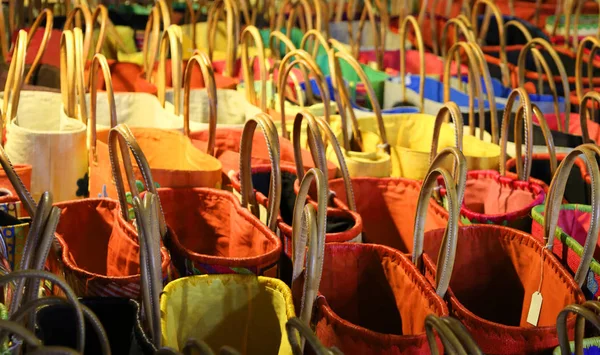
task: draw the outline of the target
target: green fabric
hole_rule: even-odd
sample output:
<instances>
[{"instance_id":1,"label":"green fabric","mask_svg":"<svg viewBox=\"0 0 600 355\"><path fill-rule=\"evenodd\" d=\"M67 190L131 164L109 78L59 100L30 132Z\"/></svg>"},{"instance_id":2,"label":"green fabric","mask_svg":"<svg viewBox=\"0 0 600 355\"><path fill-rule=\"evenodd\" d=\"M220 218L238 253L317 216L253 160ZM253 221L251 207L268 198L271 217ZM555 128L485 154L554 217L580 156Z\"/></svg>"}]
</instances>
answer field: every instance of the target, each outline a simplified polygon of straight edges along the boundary
<instances>
[{"instance_id":1,"label":"green fabric","mask_svg":"<svg viewBox=\"0 0 600 355\"><path fill-rule=\"evenodd\" d=\"M554 236L559 239L562 243L575 252L579 257L583 254L584 247L573 238L567 234L558 225ZM533 207L532 211L532 216L533 220L543 226L544 220L543 214L545 205L544 204ZM591 213L592 208L588 205L574 204L561 204L561 210L576 210L587 213ZM600 263L593 258L589 269L596 275L600 275Z\"/></svg>"},{"instance_id":2,"label":"green fabric","mask_svg":"<svg viewBox=\"0 0 600 355\"><path fill-rule=\"evenodd\" d=\"M289 37L296 48L300 48L301 43L304 33L298 28L292 28L291 36L287 36ZM261 29L260 34L265 48L269 48L269 37L272 32L268 29ZM284 43L280 43L280 53L286 53L287 51ZM285 34L286 29L281 29L281 32Z\"/></svg>"},{"instance_id":3,"label":"green fabric","mask_svg":"<svg viewBox=\"0 0 600 355\"><path fill-rule=\"evenodd\" d=\"M596 352L594 352L594 353L598 353L598 348L600 348L600 337L594 337L590 338L584 338L583 341L583 345L584 355L591 354L592 354L591 350L592 350L593 347ZM556 347L553 352L553 355L563 355L561 352L560 347ZM574 351L574 342L572 341L569 343L572 354Z\"/></svg>"}]
</instances>

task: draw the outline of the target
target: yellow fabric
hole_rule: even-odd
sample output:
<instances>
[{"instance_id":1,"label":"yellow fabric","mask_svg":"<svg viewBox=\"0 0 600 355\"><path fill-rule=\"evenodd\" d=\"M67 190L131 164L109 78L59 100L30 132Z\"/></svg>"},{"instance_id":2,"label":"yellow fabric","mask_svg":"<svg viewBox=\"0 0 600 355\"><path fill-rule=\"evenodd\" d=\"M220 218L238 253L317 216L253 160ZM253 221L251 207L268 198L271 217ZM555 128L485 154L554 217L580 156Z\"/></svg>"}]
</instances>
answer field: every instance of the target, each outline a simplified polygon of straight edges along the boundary
<instances>
[{"instance_id":1,"label":"yellow fabric","mask_svg":"<svg viewBox=\"0 0 600 355\"><path fill-rule=\"evenodd\" d=\"M182 278L169 283L165 288L160 301L163 346L182 350L187 340L191 338L204 341L216 352L223 346L229 346L244 354L292 354L285 327L287 320L295 316L295 312L290 289L280 280L259 276L231 274L229 275L205 275Z\"/></svg>"},{"instance_id":2,"label":"yellow fabric","mask_svg":"<svg viewBox=\"0 0 600 355\"><path fill-rule=\"evenodd\" d=\"M404 177L417 180L423 180L429 167L429 155L431 147L435 117L427 114L395 114L383 116L388 142L391 147L391 169L390 173L392 177ZM357 117L363 138L364 152L347 154L347 160L351 176L364 176L383 177L385 170L385 155L378 146L381 142L379 136L376 120L374 116ZM482 141L473 136L463 135L463 152L467 160L469 170L497 170L499 166L500 146ZM454 126L445 122L441 128L438 150L454 145ZM341 143L341 121L339 116L333 116L331 125ZM327 155L330 160L335 161L333 149L329 148ZM358 160L359 157L368 158L364 160Z\"/></svg>"}]
</instances>

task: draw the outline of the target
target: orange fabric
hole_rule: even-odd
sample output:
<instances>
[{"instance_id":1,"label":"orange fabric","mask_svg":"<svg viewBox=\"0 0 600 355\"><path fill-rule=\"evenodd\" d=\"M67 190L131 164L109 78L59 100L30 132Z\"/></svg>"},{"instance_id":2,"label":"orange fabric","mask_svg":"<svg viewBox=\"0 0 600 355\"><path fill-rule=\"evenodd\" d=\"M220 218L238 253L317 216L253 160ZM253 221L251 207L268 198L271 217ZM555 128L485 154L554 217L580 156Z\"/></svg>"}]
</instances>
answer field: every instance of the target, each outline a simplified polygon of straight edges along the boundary
<instances>
[{"instance_id":1,"label":"orange fabric","mask_svg":"<svg viewBox=\"0 0 600 355\"><path fill-rule=\"evenodd\" d=\"M153 128L130 128L147 159L155 182L162 187L204 187L221 188L221 164L217 159L196 149L188 138L179 132ZM108 144L108 130L99 130L97 137L97 152L98 158L96 163L90 156L90 196L94 197L101 193L104 185L106 185L108 196L117 198L116 188L114 187L110 162ZM132 163L134 167L134 172L137 180L144 181L132 155Z\"/></svg>"},{"instance_id":2,"label":"orange fabric","mask_svg":"<svg viewBox=\"0 0 600 355\"><path fill-rule=\"evenodd\" d=\"M139 265L140 259L137 233L133 227L122 218L117 201L109 199L85 199L63 202L56 204L61 210L61 217L55 235L62 249L59 264L63 265L66 278L79 296L100 296L121 295L136 298L139 294ZM162 269L165 276L170 262L170 258L166 250L162 249Z\"/></svg>"},{"instance_id":3,"label":"orange fabric","mask_svg":"<svg viewBox=\"0 0 600 355\"><path fill-rule=\"evenodd\" d=\"M169 236L172 246L171 251L174 260L179 259L190 260L207 265L234 268L257 268L274 265L278 261L281 250L281 243L278 237L273 233L247 210L241 207L238 198L228 192L205 188L182 188L178 189L160 188L158 192L166 221L173 231Z\"/></svg>"},{"instance_id":4,"label":"orange fabric","mask_svg":"<svg viewBox=\"0 0 600 355\"><path fill-rule=\"evenodd\" d=\"M451 314L459 319L467 328L483 352L487 354L535 354L553 349L558 345L556 321L559 312L567 305L585 302L584 295L575 282L554 256L529 234L505 227L489 225L460 227L455 262L451 281L446 299L450 306ZM543 279L541 290L543 301L538 327L531 326L526 321L532 294L537 291L540 281L540 262L543 262ZM443 228L425 233L424 241L424 251L429 256L437 256L444 234ZM426 266L430 283L434 280L435 263L426 257ZM571 331L575 322L571 321L570 327Z\"/></svg>"},{"instance_id":5,"label":"orange fabric","mask_svg":"<svg viewBox=\"0 0 600 355\"><path fill-rule=\"evenodd\" d=\"M335 346L345 353L362 354L419 354L428 353L428 346L424 330L424 321L426 316L431 313L442 316L448 312L444 304L410 260L399 252L383 246L370 244L342 244L334 243L326 245L323 273L319 290L321 295L317 300L317 312L315 316L316 334L326 347Z\"/></svg>"},{"instance_id":6,"label":"orange fabric","mask_svg":"<svg viewBox=\"0 0 600 355\"><path fill-rule=\"evenodd\" d=\"M31 187L31 179L32 169L31 165L21 164L14 164L13 167L16 173L24 184L25 188L29 191ZM3 169L0 169L0 187L9 190L14 196L18 196L15 190Z\"/></svg>"}]
</instances>

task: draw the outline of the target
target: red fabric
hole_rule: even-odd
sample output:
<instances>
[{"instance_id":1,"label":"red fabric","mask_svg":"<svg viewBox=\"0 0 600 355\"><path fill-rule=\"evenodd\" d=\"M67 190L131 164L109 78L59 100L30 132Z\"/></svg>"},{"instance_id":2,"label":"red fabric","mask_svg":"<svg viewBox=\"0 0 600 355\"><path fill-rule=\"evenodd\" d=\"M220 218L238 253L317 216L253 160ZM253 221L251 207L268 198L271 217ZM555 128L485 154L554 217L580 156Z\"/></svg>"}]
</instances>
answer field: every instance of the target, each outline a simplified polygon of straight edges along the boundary
<instances>
[{"instance_id":1,"label":"red fabric","mask_svg":"<svg viewBox=\"0 0 600 355\"><path fill-rule=\"evenodd\" d=\"M14 170L23 183L28 192L31 188L31 179L32 169L31 165L20 164L13 165ZM0 187L9 190L13 196L18 196L15 190L7 176L5 171L2 169L0 169Z\"/></svg>"},{"instance_id":2,"label":"red fabric","mask_svg":"<svg viewBox=\"0 0 600 355\"><path fill-rule=\"evenodd\" d=\"M538 27L543 28L545 25L547 17L554 15L556 12L557 0L543 1L540 5L538 10L539 14L538 22L534 24L534 16L537 9L536 1L522 0L514 0L514 4L515 16L531 23ZM588 2L583 5L582 13L587 14L589 13L594 14L598 13L598 6L592 2ZM508 0L503 0L501 1L495 1L495 3L503 14L507 15L511 14Z\"/></svg>"},{"instance_id":3,"label":"red fabric","mask_svg":"<svg viewBox=\"0 0 600 355\"><path fill-rule=\"evenodd\" d=\"M580 136L582 133L581 127L580 118L579 114L575 113L571 113L569 118L569 122L568 133L574 135ZM587 118L587 126L589 137L596 142L600 142L600 124ZM550 129L553 130L558 131L558 120L555 113L544 114L544 117ZM565 113L562 113L560 117L561 123L564 128L566 118ZM539 122L534 115L534 122L539 123Z\"/></svg>"},{"instance_id":4,"label":"red fabric","mask_svg":"<svg viewBox=\"0 0 600 355\"><path fill-rule=\"evenodd\" d=\"M323 271L314 319L316 324L315 334L326 347L336 346L346 354L429 354L429 348L424 330L424 321L426 316L431 313L444 317L448 312L443 302L427 284L426 280L407 257L393 249L379 245L369 244L333 243L326 245Z\"/></svg>"},{"instance_id":5,"label":"red fabric","mask_svg":"<svg viewBox=\"0 0 600 355\"><path fill-rule=\"evenodd\" d=\"M438 76L442 77L444 72L444 59L430 52L425 52L425 76ZM392 57L384 56L384 66L386 73L392 76L396 76L399 75L400 66L399 51L389 51L385 53L392 53ZM420 72L420 65L419 54L417 50L408 50L406 53L406 73L418 75ZM375 60L375 51L361 52L359 57L364 64ZM456 76L457 74L456 66L454 63L451 67L451 75ZM461 64L463 74L468 72L467 65Z\"/></svg>"},{"instance_id":6,"label":"red fabric","mask_svg":"<svg viewBox=\"0 0 600 355\"><path fill-rule=\"evenodd\" d=\"M573 279L556 258L530 235L510 228L490 225L479 225L467 227L460 227L455 262L449 289L445 298L449 305L451 315L457 318L464 324L485 354L537 354L551 352L558 344L556 321L559 312L568 305L585 302L585 297ZM427 256L437 256L444 236L444 229L427 232L424 237L425 265L429 281L434 282L435 262ZM540 281L540 261L543 265L543 280L541 288L543 300L538 327L533 327L526 322L532 294L537 291ZM569 318L568 328L572 335L574 325L574 315Z\"/></svg>"},{"instance_id":7,"label":"red fabric","mask_svg":"<svg viewBox=\"0 0 600 355\"><path fill-rule=\"evenodd\" d=\"M43 64L47 64L58 68L60 65L60 42L62 31L55 29L53 29L50 35L46 49L40 63ZM41 45L45 30L44 28L38 28L27 48L26 61L26 65L32 65ZM14 31L12 38L16 40L19 31ZM11 51L7 60L10 62L12 55ZM25 28L24 30L29 33L30 28ZM14 48L14 42L11 47Z\"/></svg>"},{"instance_id":8,"label":"red fabric","mask_svg":"<svg viewBox=\"0 0 600 355\"><path fill-rule=\"evenodd\" d=\"M112 296L125 297L137 299L140 291L140 260L138 238L136 230L122 218L117 201L109 199L85 199L63 202L56 204L61 210L61 217L55 235L62 249L56 265L56 259L50 268L54 270L62 268L65 277L78 296ZM163 276L167 276L167 271L170 264L170 257L165 249L161 247Z\"/></svg>"}]
</instances>

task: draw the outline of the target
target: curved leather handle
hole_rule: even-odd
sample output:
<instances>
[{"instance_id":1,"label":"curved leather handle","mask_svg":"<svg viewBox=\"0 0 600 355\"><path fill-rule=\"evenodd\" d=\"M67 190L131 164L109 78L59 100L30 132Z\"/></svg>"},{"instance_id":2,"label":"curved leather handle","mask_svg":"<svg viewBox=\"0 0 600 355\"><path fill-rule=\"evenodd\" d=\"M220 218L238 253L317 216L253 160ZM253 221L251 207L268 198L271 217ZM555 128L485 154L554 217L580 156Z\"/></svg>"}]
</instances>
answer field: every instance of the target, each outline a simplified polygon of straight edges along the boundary
<instances>
[{"instance_id":1,"label":"curved leather handle","mask_svg":"<svg viewBox=\"0 0 600 355\"><path fill-rule=\"evenodd\" d=\"M438 335L444 347L445 353L461 355L467 355L467 354L459 339L446 322L443 321L442 317L439 317L433 314L428 314L425 319L425 328L428 342L430 349L432 355L439 355L440 353L437 346L434 330Z\"/></svg>"},{"instance_id":2,"label":"curved leather handle","mask_svg":"<svg viewBox=\"0 0 600 355\"><path fill-rule=\"evenodd\" d=\"M104 5L100 4L93 10L92 16L92 24L99 22L100 25L98 38L94 52L94 55L102 52L103 45L106 39L106 35L107 27L109 19L108 10Z\"/></svg>"},{"instance_id":3,"label":"curved leather handle","mask_svg":"<svg viewBox=\"0 0 600 355\"><path fill-rule=\"evenodd\" d=\"M567 319L569 314L574 313L577 315L577 319L574 342L575 354L578 355L584 355L583 346L584 328L580 321L581 317L591 323L596 329L600 329L600 319L594 311L582 305L577 304L573 304L564 308L559 314L557 318L557 328L561 354L573 354L570 348L567 324Z\"/></svg>"},{"instance_id":4,"label":"curved leather handle","mask_svg":"<svg viewBox=\"0 0 600 355\"><path fill-rule=\"evenodd\" d=\"M8 37L5 30L7 26L6 21L4 15L4 3L0 1L0 46L2 58L3 62L8 62L9 50L10 48L8 42ZM10 15L13 12L10 12L11 8L9 6L9 21L11 20ZM10 22L9 27L10 29Z\"/></svg>"},{"instance_id":5,"label":"curved leather handle","mask_svg":"<svg viewBox=\"0 0 600 355\"><path fill-rule=\"evenodd\" d=\"M281 188L282 184L281 180L280 157L279 140L276 128L271 118L266 113L262 113L246 121L242 135L240 150L240 190L242 198L241 203L242 207L248 208L257 218L261 218L256 200L252 181L251 164L252 143L255 129L259 125L263 133L269 153L271 164L271 170L269 194L268 199L268 226L274 233L277 228L277 218L281 201Z\"/></svg>"},{"instance_id":6,"label":"curved leather handle","mask_svg":"<svg viewBox=\"0 0 600 355\"><path fill-rule=\"evenodd\" d=\"M156 4L151 10L146 25L144 33L144 38L142 50L143 60L143 67L145 74L145 79L150 82L157 54L160 37L161 15L160 10Z\"/></svg>"},{"instance_id":7,"label":"curved leather handle","mask_svg":"<svg viewBox=\"0 0 600 355\"><path fill-rule=\"evenodd\" d=\"M301 0L295 1L289 0L285 0L280 7L276 21L276 30L281 30L285 25L286 35L291 38L291 32L296 18L298 18L302 32L305 33L314 28L313 23L312 5L306 0ZM303 14L304 17L298 15L298 13ZM287 14L287 20L285 19Z\"/></svg>"},{"instance_id":8,"label":"curved leather handle","mask_svg":"<svg viewBox=\"0 0 600 355\"><path fill-rule=\"evenodd\" d=\"M277 30L270 33L269 38L269 46L272 55L274 59L278 60L282 58L281 54L279 50L279 43L283 42L288 52L293 51L297 49L291 40L284 34L280 31Z\"/></svg>"},{"instance_id":9,"label":"curved leather handle","mask_svg":"<svg viewBox=\"0 0 600 355\"><path fill-rule=\"evenodd\" d=\"M325 347L307 324L298 318L294 317L289 319L286 324L286 330L289 342L292 348L292 355L304 355L303 347L298 339L299 337L302 341L306 340L312 351L316 355L340 355L344 354L334 347L329 349Z\"/></svg>"},{"instance_id":10,"label":"curved leather handle","mask_svg":"<svg viewBox=\"0 0 600 355\"><path fill-rule=\"evenodd\" d=\"M484 35L484 31L479 32L478 23L477 18L480 12L480 9L483 5L487 11L491 11L496 20L498 30L500 46L501 50L499 54L500 63L500 67L502 74L502 82L505 87L510 87L512 86L508 69L508 62L506 52L506 38L504 22L502 14L496 4L491 0L478 0L472 5L471 18L471 23L476 39L480 35Z\"/></svg>"},{"instance_id":11,"label":"curved leather handle","mask_svg":"<svg viewBox=\"0 0 600 355\"><path fill-rule=\"evenodd\" d=\"M580 101L583 99L584 91L582 75L583 67L584 56L588 58L589 61L588 66L588 78L590 85L590 90L593 90L593 76L594 78L593 69L594 67L592 63L597 51L600 50L600 41L598 38L591 36L586 36L582 41L578 47L577 51L575 67L576 85L576 89L577 97ZM590 52L586 54L586 48L587 50L590 43L592 46Z\"/></svg>"},{"instance_id":12,"label":"curved leather handle","mask_svg":"<svg viewBox=\"0 0 600 355\"><path fill-rule=\"evenodd\" d=\"M239 10L235 1L227 0L216 0L210 10L209 10L207 22L208 26L208 37L209 41L208 52L209 57L212 62L214 49L214 43L217 31L218 21L222 12L226 13L227 38L226 63L224 74L226 76L232 77L236 75L235 65L235 61L237 57L237 46L239 42L240 29L238 20L239 16Z\"/></svg>"},{"instance_id":13,"label":"curved leather handle","mask_svg":"<svg viewBox=\"0 0 600 355\"><path fill-rule=\"evenodd\" d=\"M436 158L439 141L439 137L442 125L450 116L454 122L455 136L455 147L462 152L463 146L463 124L462 115L457 104L449 101L444 104L436 116L434 126L432 142L429 160L431 165Z\"/></svg>"},{"instance_id":14,"label":"curved leather handle","mask_svg":"<svg viewBox=\"0 0 600 355\"><path fill-rule=\"evenodd\" d=\"M158 195L151 193L146 193L142 199L136 196L133 200L133 207L135 214L137 223L140 248L140 276L142 295L143 307L150 332L153 345L157 348L161 348L161 340L160 295L163 288L160 246L161 236L159 222L161 213L159 209L160 203L158 199Z\"/></svg>"},{"instance_id":15,"label":"curved leather handle","mask_svg":"<svg viewBox=\"0 0 600 355\"><path fill-rule=\"evenodd\" d=\"M425 230L425 222L430 199L434 190L437 185L437 180L440 175L443 178L446 188L449 216L448 223L444 235L444 240L440 249L437 265L436 280L436 292L440 297L444 297L449 285L454 265L458 234L458 225L460 218L460 211L459 194L463 197L465 188L466 174L466 165L460 165L459 179L457 185L453 180L451 174L445 169L437 167L429 171L422 185L419 197L414 225L413 248L412 257L413 263L419 267L422 262L423 247ZM456 148L446 148L440 154L448 154L448 151L456 150ZM458 151L451 154L459 155L463 154Z\"/></svg>"},{"instance_id":16,"label":"curved leather handle","mask_svg":"<svg viewBox=\"0 0 600 355\"><path fill-rule=\"evenodd\" d=\"M504 31L507 32L509 27L512 26L518 29L525 38L527 42L531 41L533 37L525 25L523 25L520 21L516 20L511 20L506 22L504 26ZM543 82L542 71L538 57L539 56L534 56L534 64L536 68L536 72L538 73L538 87L537 89L539 93L543 93L544 89L543 88ZM506 47L501 47L501 51L506 54Z\"/></svg>"},{"instance_id":17,"label":"curved leather handle","mask_svg":"<svg viewBox=\"0 0 600 355\"><path fill-rule=\"evenodd\" d=\"M87 124L87 109L86 94L87 88L85 74L84 76L85 68L84 52L83 47L84 42L83 34L80 28L73 28L73 36L75 47L75 95L76 118L83 122L85 124Z\"/></svg>"},{"instance_id":18,"label":"curved leather handle","mask_svg":"<svg viewBox=\"0 0 600 355\"><path fill-rule=\"evenodd\" d=\"M73 31L69 30L64 30L61 36L60 59L60 82L63 107L64 105L65 114L71 117L75 117L75 107L76 87L75 83L76 69L76 64L75 44Z\"/></svg>"},{"instance_id":19,"label":"curved leather handle","mask_svg":"<svg viewBox=\"0 0 600 355\"><path fill-rule=\"evenodd\" d=\"M363 84L365 88L373 109L373 113L376 119L381 141L380 147L387 153L391 153L384 124L381 109L374 90L366 74L356 59L346 52L340 51L333 53L333 48L329 57L330 68L334 68L331 72L334 91L339 110L342 117L344 127L341 131L346 132L344 119L347 112L350 112L354 127L355 138L360 137L360 133L357 122L350 104L350 97L342 76L338 59L343 59L353 68ZM350 150L349 141L345 132L344 135L344 149ZM344 103L344 97L346 100Z\"/></svg>"},{"instance_id":20,"label":"curved leather handle","mask_svg":"<svg viewBox=\"0 0 600 355\"><path fill-rule=\"evenodd\" d=\"M545 203L544 234L544 240L548 249L552 252L555 233L557 229L560 210L568 178L575 161L579 155L583 155L584 160L591 177L591 181L592 207L590 224L580 264L575 274L574 278L577 283L581 287L585 281L590 264L592 260L600 229L599 221L600 215L600 210L598 204L596 203L600 189L600 174L594 151L589 149L592 144L584 144L571 151L563 160L559 166L550 185L549 191Z\"/></svg>"},{"instance_id":21,"label":"curved leather handle","mask_svg":"<svg viewBox=\"0 0 600 355\"><path fill-rule=\"evenodd\" d=\"M213 68L209 58L204 52L197 51L189 60L186 67L184 77L184 93L183 104L184 134L189 137L190 135L190 104L191 82L194 62L200 67L204 83L207 91L209 106L209 135L207 153L214 156L215 154L216 129L217 123L217 92Z\"/></svg>"},{"instance_id":22,"label":"curved leather handle","mask_svg":"<svg viewBox=\"0 0 600 355\"><path fill-rule=\"evenodd\" d=\"M266 87L267 83L267 61L266 61L264 45L259 30L254 26L247 26L241 34L241 66L243 78L245 85L245 91L247 100L260 108L263 112L267 112L267 91ZM260 95L260 103L258 100L256 91L254 85L255 81L254 78L252 65L249 58L249 41L253 41L258 53L259 71L261 88Z\"/></svg>"},{"instance_id":23,"label":"curved leather handle","mask_svg":"<svg viewBox=\"0 0 600 355\"><path fill-rule=\"evenodd\" d=\"M15 118L17 114L21 90L23 82L23 78L26 60L27 34L24 30L20 30L17 36L15 47L13 51L13 57L9 67L5 84L3 96L2 112L0 113L2 120L0 123L0 134L4 135L4 128L9 122ZM2 143L2 139L0 139L0 146Z\"/></svg>"},{"instance_id":24,"label":"curved leather handle","mask_svg":"<svg viewBox=\"0 0 600 355\"><path fill-rule=\"evenodd\" d=\"M533 114L538 118L538 122L542 130L543 135L547 146L547 150L549 155L550 165L550 171L552 177L557 169L557 163L556 150L551 130L548 125L544 117L544 115L537 105L532 104ZM517 151L517 155L521 155L520 146L516 146ZM521 132L517 133L520 137Z\"/></svg>"},{"instance_id":25,"label":"curved leather handle","mask_svg":"<svg viewBox=\"0 0 600 355\"><path fill-rule=\"evenodd\" d=\"M170 7L166 1L164 0L155 0L155 3L158 8L160 12L163 23L164 30L165 29L171 26L171 11Z\"/></svg>"},{"instance_id":26,"label":"curved leather handle","mask_svg":"<svg viewBox=\"0 0 600 355\"><path fill-rule=\"evenodd\" d=\"M374 47L376 51L376 69L379 70L383 69L383 63L385 39L387 28L387 24L385 20L384 8L374 5L371 0L363 0L363 10L359 22L357 34L355 39L353 39L352 32L350 32L352 54L354 58L358 58L362 39L362 32L366 21L368 17L373 35L374 43ZM374 7L378 8L382 17L379 29L376 24L375 11ZM349 30L352 28L349 20Z\"/></svg>"},{"instance_id":27,"label":"curved leather handle","mask_svg":"<svg viewBox=\"0 0 600 355\"><path fill-rule=\"evenodd\" d=\"M281 117L281 124L284 138L289 138L289 133L286 127L285 104L285 90L287 82L287 79L295 65L302 65L306 70L314 75L321 95L324 106L324 115L329 122L330 112L330 99L327 85L324 77L318 66L312 57L305 51L300 49L295 51L290 52L284 56L279 66L278 73L278 84L279 106ZM311 84L308 80L306 85L307 89Z\"/></svg>"},{"instance_id":28,"label":"curved leather handle","mask_svg":"<svg viewBox=\"0 0 600 355\"><path fill-rule=\"evenodd\" d=\"M99 68L103 77L110 115L110 128L116 127L117 123L118 123L110 68L105 56L100 53L93 56L89 74L90 78L89 80L91 88L90 91L90 113L88 127L87 145L90 152L90 164L98 165L98 158L96 149L97 145L97 129L96 125L97 119L97 88L98 74Z\"/></svg>"},{"instance_id":29,"label":"curved leather handle","mask_svg":"<svg viewBox=\"0 0 600 355\"><path fill-rule=\"evenodd\" d=\"M191 0L186 0L186 7L189 14L192 36L191 41L192 39L192 49L196 50L197 48L196 42L197 34L196 24L198 19L198 15L199 14L194 11L194 2ZM201 11L200 9L199 12Z\"/></svg>"},{"instance_id":30,"label":"curved leather handle","mask_svg":"<svg viewBox=\"0 0 600 355\"><path fill-rule=\"evenodd\" d=\"M587 121L589 111L587 107L588 105L588 101L594 101L600 104L600 93L594 91L590 91L584 95L580 102L580 122L582 134L583 139L584 143L593 143L589 136Z\"/></svg>"},{"instance_id":31,"label":"curved leather handle","mask_svg":"<svg viewBox=\"0 0 600 355\"><path fill-rule=\"evenodd\" d=\"M125 190L117 149L119 148L121 159L123 163L130 191L133 197L139 197L140 195L136 187L136 182L130 157L130 150L134 157L142 176L146 191L150 192L158 196L155 184L151 173L151 169L147 160L144 154L128 126L124 124L120 124L110 130L108 139L109 153L114 183L118 194L120 205L121 214L126 221L129 221L129 217ZM166 223L162 207L159 202L161 210L159 217L160 232L161 236L165 236L167 231Z\"/></svg>"},{"instance_id":32,"label":"curved leather handle","mask_svg":"<svg viewBox=\"0 0 600 355\"><path fill-rule=\"evenodd\" d=\"M75 26L74 22L77 22L76 15L79 13L82 13L85 25L85 35L83 45L83 57L88 58L89 53L91 45L93 34L93 29L92 14L87 6L83 2L73 8L68 14L64 25L63 30L74 30Z\"/></svg>"},{"instance_id":33,"label":"curved leather handle","mask_svg":"<svg viewBox=\"0 0 600 355\"><path fill-rule=\"evenodd\" d=\"M499 171L501 175L506 175L507 148L510 120L510 116L513 111L513 106L518 96L519 100L519 108L523 111L519 111L515 117L514 126L517 133L514 138L516 147L519 152L516 156L517 175L519 180L528 181L531 173L532 163L533 139L533 119L532 121L533 112L532 105L528 94L521 86L511 91L506 103L502 123L501 144L500 167ZM526 149L524 162L521 161L522 157L520 153L520 148L522 144L520 130L523 120L525 127L525 145Z\"/></svg>"},{"instance_id":34,"label":"curved leather handle","mask_svg":"<svg viewBox=\"0 0 600 355\"><path fill-rule=\"evenodd\" d=\"M476 42L476 38L474 33L473 33L471 25L468 19L463 16L458 17L449 19L444 25L442 32L442 37L441 58L442 56L445 60L447 56L447 46L448 42L447 38L449 31L450 26L454 25L463 35L467 42ZM458 39L459 32L455 29L454 36L454 41L453 45L457 43ZM459 58L458 53L456 58Z\"/></svg>"},{"instance_id":35,"label":"curved leather handle","mask_svg":"<svg viewBox=\"0 0 600 355\"><path fill-rule=\"evenodd\" d=\"M574 32L573 37L573 48L578 48L579 44L579 28L580 18L583 6L587 1L577 1L576 3L577 5L575 9L575 15L573 27ZM572 3L568 8L565 24L566 33L565 37L565 41L564 45L568 48L569 42L570 44L571 34L570 36L571 26L570 22L571 20L571 11L573 7ZM600 36L600 17L598 17L596 37ZM555 21L555 26L556 26L558 21Z\"/></svg>"},{"instance_id":36,"label":"curved leather handle","mask_svg":"<svg viewBox=\"0 0 600 355\"><path fill-rule=\"evenodd\" d=\"M425 55L423 39L417 20L412 16L410 15L405 17L401 24L399 31L400 43L400 82L402 90L402 97L406 98L406 84L404 79L406 74L406 52L405 45L407 38L408 26L412 25L415 34L416 46L418 47L419 57L419 75L420 81L419 85L420 105L420 112L424 113L424 95L425 73Z\"/></svg>"},{"instance_id":37,"label":"curved leather handle","mask_svg":"<svg viewBox=\"0 0 600 355\"><path fill-rule=\"evenodd\" d=\"M519 55L518 62L518 86L524 86L525 82L525 62L527 57L527 53L531 50L533 55L536 55L536 51L533 50L536 46L540 46L549 53L559 71L563 86L565 101L565 124L564 128L560 119L560 111L558 101L558 96L553 78L553 75L546 60L538 52L538 59L545 71L548 79L548 82L554 98L554 107L556 115L558 119L558 125L559 131L565 132L569 126L569 120L571 109L570 98L570 89L565 68L560 58L557 53L547 41L541 38L534 38L523 47Z\"/></svg>"},{"instance_id":38,"label":"curved leather handle","mask_svg":"<svg viewBox=\"0 0 600 355\"><path fill-rule=\"evenodd\" d=\"M306 49L306 45L309 40L314 37L316 41L313 43L312 56L315 60L319 49L319 45L323 47L326 53L328 53L330 49L329 43L325 37L318 30L312 29L305 33L301 41L300 49L304 50L308 52L308 49ZM314 102L314 97L311 85L306 85L306 95L308 103L311 104ZM308 74L302 69L307 82L308 80Z\"/></svg>"},{"instance_id":39,"label":"curved leather handle","mask_svg":"<svg viewBox=\"0 0 600 355\"><path fill-rule=\"evenodd\" d=\"M301 303L300 318L306 325L311 323L313 307L317 296L321 280L324 258L327 218L327 204L328 194L327 181L321 170L316 168L311 168L302 179L294 207L292 229L293 242L292 247L293 264L292 287L298 280L304 269L306 259L306 268L303 292ZM312 181L316 183L318 202L316 214L313 205L305 205ZM308 245L308 254L305 259L307 243Z\"/></svg>"},{"instance_id":40,"label":"curved leather handle","mask_svg":"<svg viewBox=\"0 0 600 355\"><path fill-rule=\"evenodd\" d=\"M28 32L27 41L27 47L30 43L38 29L44 19L46 19L46 23L44 31L44 34L37 53L27 74L23 83L27 85L31 83L30 82L44 54L51 36L53 28L53 21L54 17L52 11L49 9L44 9L38 16L30 28Z\"/></svg>"},{"instance_id":41,"label":"curved leather handle","mask_svg":"<svg viewBox=\"0 0 600 355\"><path fill-rule=\"evenodd\" d=\"M159 55L159 61L156 84L158 91L157 95L160 103L164 108L166 99L166 70L167 52L170 51L171 57L171 72L172 86L174 93L174 114L180 117L182 104L181 100L182 76L182 32L180 27L176 25L170 25L163 33L160 44Z\"/></svg>"},{"instance_id":42,"label":"curved leather handle","mask_svg":"<svg viewBox=\"0 0 600 355\"><path fill-rule=\"evenodd\" d=\"M46 271L40 270L19 270L0 277L0 286L3 286L15 281L22 279L37 280L46 280L51 282L62 290L68 300L73 306L75 310L75 316L77 324L77 329L76 346L78 351L82 353L85 346L85 326L82 309L78 299L75 294L63 278ZM13 322L1 320L1 322ZM1 326L0 328L9 329Z\"/></svg>"}]
</instances>

